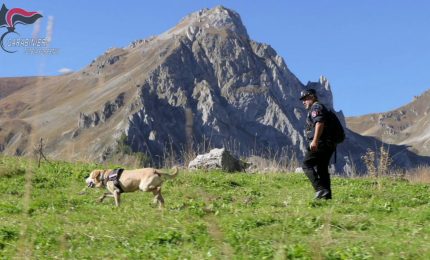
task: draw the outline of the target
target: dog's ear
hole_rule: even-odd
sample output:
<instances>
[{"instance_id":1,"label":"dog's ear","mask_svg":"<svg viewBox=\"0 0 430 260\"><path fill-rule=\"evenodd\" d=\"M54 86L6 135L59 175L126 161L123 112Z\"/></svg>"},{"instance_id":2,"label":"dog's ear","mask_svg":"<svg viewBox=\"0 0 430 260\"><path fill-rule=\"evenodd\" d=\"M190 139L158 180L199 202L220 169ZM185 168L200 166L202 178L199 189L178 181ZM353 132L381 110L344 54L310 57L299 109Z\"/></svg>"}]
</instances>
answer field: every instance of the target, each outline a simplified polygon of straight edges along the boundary
<instances>
[{"instance_id":1,"label":"dog's ear","mask_svg":"<svg viewBox=\"0 0 430 260\"><path fill-rule=\"evenodd\" d=\"M95 181L99 181L101 175L103 171L101 170L94 170L90 173L90 177Z\"/></svg>"}]
</instances>

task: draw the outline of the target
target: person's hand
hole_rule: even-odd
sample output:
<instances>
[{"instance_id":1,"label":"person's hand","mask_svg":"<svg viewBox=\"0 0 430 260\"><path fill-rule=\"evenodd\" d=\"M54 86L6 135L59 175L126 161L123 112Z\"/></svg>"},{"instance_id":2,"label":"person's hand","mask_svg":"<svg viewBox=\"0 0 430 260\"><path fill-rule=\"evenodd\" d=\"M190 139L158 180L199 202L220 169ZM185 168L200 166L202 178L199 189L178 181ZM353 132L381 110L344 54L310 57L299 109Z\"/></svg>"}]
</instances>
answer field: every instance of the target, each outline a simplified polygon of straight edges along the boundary
<instances>
[{"instance_id":1,"label":"person's hand","mask_svg":"<svg viewBox=\"0 0 430 260\"><path fill-rule=\"evenodd\" d=\"M313 140L310 145L310 149L312 152L316 152L318 148L318 142L317 142Z\"/></svg>"}]
</instances>

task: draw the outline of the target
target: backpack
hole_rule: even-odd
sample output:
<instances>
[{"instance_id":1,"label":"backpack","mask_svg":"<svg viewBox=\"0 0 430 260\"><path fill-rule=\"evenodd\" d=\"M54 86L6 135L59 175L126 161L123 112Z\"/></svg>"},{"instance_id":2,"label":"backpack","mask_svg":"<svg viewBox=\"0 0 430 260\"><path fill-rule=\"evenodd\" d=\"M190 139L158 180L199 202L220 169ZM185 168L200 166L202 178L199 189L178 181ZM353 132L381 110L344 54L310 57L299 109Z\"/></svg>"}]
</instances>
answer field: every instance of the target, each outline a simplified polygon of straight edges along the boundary
<instances>
[{"instance_id":1,"label":"backpack","mask_svg":"<svg viewBox=\"0 0 430 260\"><path fill-rule=\"evenodd\" d=\"M340 121L336 115L332 110L328 109L327 108L328 114L328 118L330 129L329 139L335 143L335 144L339 144L343 142L345 139L345 132L343 127Z\"/></svg>"}]
</instances>

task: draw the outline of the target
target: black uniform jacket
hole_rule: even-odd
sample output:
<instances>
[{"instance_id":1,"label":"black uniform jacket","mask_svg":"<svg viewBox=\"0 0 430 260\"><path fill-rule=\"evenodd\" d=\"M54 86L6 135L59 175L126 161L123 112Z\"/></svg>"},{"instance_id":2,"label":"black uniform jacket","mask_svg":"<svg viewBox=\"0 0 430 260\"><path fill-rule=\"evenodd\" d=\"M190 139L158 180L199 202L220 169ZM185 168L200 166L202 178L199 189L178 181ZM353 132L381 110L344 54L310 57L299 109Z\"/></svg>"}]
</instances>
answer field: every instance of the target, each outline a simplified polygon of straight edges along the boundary
<instances>
[{"instance_id":1,"label":"black uniform jacket","mask_svg":"<svg viewBox=\"0 0 430 260\"><path fill-rule=\"evenodd\" d=\"M327 141L328 133L328 124L327 126L328 120L328 111L326 107L320 103L318 102L314 102L308 112L306 123L305 136L310 143L313 139L315 131L315 126L317 122L321 122L325 124L324 127L322 134L319 140L319 142L323 142Z\"/></svg>"}]
</instances>

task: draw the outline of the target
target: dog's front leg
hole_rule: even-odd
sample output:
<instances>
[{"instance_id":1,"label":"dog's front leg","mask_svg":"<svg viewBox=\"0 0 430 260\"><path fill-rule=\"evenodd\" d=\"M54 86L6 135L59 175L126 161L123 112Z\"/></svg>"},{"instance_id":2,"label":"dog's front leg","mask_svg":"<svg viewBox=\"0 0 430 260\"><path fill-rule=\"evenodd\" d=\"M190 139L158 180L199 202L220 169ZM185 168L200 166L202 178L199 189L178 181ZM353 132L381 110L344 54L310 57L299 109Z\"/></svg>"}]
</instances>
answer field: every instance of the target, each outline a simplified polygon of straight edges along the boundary
<instances>
[{"instance_id":1,"label":"dog's front leg","mask_svg":"<svg viewBox=\"0 0 430 260\"><path fill-rule=\"evenodd\" d=\"M157 187L155 191L153 191L154 197L155 195L153 202L154 204L157 203L160 209L164 207L164 199L162 195L161 194L161 187Z\"/></svg>"},{"instance_id":2,"label":"dog's front leg","mask_svg":"<svg viewBox=\"0 0 430 260\"><path fill-rule=\"evenodd\" d=\"M103 200L107 197L112 197L111 193L104 193L98 200L100 203L104 201Z\"/></svg>"},{"instance_id":3,"label":"dog's front leg","mask_svg":"<svg viewBox=\"0 0 430 260\"><path fill-rule=\"evenodd\" d=\"M120 192L117 190L114 191L114 196L113 194L115 201L116 208L117 207L119 207L120 201Z\"/></svg>"}]
</instances>

